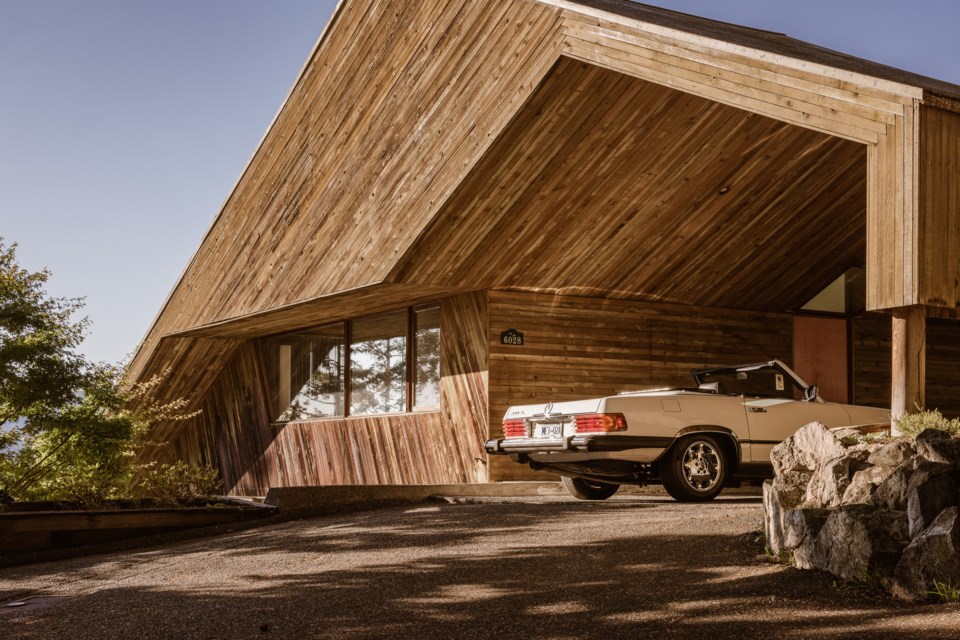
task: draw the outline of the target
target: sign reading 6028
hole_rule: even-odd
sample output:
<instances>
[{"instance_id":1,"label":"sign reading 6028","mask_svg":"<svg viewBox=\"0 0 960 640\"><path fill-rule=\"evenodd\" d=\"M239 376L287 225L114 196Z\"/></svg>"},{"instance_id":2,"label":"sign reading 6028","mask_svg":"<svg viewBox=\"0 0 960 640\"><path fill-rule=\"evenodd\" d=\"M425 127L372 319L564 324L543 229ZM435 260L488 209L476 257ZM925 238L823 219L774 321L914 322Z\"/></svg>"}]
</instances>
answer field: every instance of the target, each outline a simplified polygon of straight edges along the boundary
<instances>
[{"instance_id":1,"label":"sign reading 6028","mask_svg":"<svg viewBox=\"0 0 960 640\"><path fill-rule=\"evenodd\" d=\"M511 329L501 332L500 337L501 344L508 345L519 346L524 344L524 334L515 329Z\"/></svg>"}]
</instances>

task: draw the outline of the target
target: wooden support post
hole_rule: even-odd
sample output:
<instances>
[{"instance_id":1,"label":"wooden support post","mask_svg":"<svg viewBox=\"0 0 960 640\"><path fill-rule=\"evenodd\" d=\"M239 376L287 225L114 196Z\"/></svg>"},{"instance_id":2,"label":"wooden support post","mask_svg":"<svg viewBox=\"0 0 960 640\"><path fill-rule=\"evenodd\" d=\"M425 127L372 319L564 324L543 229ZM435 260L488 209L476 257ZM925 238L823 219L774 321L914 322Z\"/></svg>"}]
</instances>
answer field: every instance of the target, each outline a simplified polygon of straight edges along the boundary
<instances>
[{"instance_id":1,"label":"wooden support post","mask_svg":"<svg viewBox=\"0 0 960 640\"><path fill-rule=\"evenodd\" d=\"M893 309L892 324L892 363L891 416L893 421L905 413L915 412L925 406L925 377L926 373L925 352L925 339L926 327L924 311L920 306Z\"/></svg>"}]
</instances>

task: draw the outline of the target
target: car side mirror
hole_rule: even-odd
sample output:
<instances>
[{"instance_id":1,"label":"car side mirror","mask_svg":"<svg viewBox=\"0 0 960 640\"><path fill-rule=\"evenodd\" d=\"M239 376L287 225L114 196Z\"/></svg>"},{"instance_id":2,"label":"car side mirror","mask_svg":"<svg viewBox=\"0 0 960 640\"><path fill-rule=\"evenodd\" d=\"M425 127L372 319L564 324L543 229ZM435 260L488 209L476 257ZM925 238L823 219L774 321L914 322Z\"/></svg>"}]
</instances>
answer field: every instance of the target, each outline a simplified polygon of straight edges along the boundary
<instances>
[{"instance_id":1,"label":"car side mirror","mask_svg":"<svg viewBox=\"0 0 960 640\"><path fill-rule=\"evenodd\" d=\"M812 385L814 386L807 387L804 392L804 401L811 401L815 400L818 396L818 389L816 385Z\"/></svg>"}]
</instances>

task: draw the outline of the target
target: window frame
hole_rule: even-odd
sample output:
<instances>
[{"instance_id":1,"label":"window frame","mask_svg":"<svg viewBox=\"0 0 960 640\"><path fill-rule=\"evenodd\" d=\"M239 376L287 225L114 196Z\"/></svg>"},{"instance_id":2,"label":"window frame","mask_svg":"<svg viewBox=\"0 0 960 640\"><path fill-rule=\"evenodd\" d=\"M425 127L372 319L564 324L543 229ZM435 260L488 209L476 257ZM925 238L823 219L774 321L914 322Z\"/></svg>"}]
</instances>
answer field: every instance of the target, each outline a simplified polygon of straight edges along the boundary
<instances>
[{"instance_id":1,"label":"window frame","mask_svg":"<svg viewBox=\"0 0 960 640\"><path fill-rule=\"evenodd\" d=\"M416 405L416 367L417 349L416 342L417 324L416 320L418 312L435 308L439 311L442 321L442 305L440 301L416 305L408 306L397 309L378 312L334 322L326 323L261 338L266 339L295 334L299 331L307 331L314 327L340 325L343 337L344 361L343 415L295 419L286 421L275 419L271 420L271 424L284 425L300 422L310 422L326 420L341 420L353 417L371 417L433 412L441 410L440 394L438 393L437 403L432 405ZM397 311L405 311L405 338L406 342L405 355L406 360L404 385L406 393L404 411L352 415L350 411L353 391L352 376L353 323L364 318ZM441 357L438 367L442 379ZM439 346L442 353L442 337Z\"/></svg>"}]
</instances>

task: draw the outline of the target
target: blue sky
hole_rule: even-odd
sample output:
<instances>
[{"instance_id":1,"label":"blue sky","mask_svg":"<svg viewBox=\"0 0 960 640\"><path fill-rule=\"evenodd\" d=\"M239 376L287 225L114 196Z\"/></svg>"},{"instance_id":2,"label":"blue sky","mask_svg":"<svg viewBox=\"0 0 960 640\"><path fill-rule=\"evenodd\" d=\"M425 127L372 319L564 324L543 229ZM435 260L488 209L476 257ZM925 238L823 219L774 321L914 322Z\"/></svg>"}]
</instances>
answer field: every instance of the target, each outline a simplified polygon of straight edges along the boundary
<instances>
[{"instance_id":1,"label":"blue sky","mask_svg":"<svg viewBox=\"0 0 960 640\"><path fill-rule=\"evenodd\" d=\"M93 327L83 349L94 360L117 361L133 351L185 266L283 100L332 11L334 0L0 0L0 235L19 244L20 263L33 270L47 267L54 272L49 288L57 296L85 296ZM784 32L803 40L960 84L960 2L949 0L914 1L814 0L787 3L768 0L662 0L653 4L721 20Z\"/></svg>"}]
</instances>

